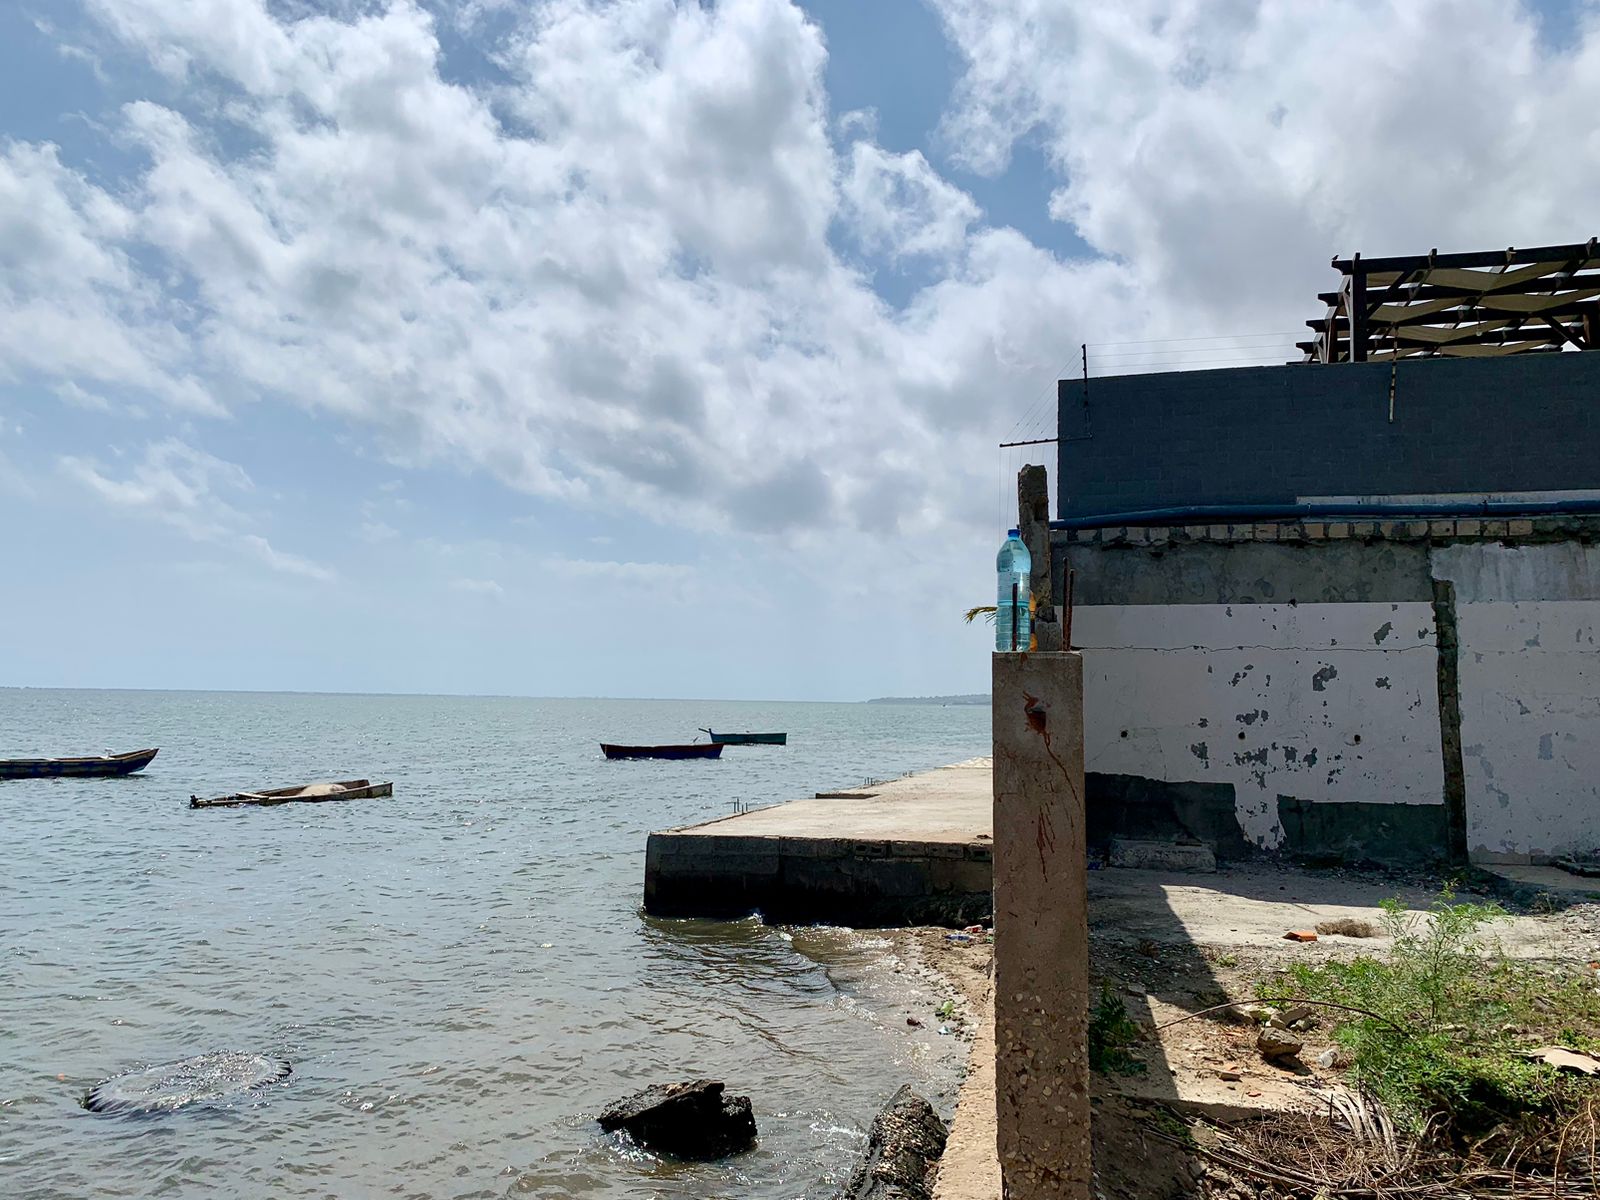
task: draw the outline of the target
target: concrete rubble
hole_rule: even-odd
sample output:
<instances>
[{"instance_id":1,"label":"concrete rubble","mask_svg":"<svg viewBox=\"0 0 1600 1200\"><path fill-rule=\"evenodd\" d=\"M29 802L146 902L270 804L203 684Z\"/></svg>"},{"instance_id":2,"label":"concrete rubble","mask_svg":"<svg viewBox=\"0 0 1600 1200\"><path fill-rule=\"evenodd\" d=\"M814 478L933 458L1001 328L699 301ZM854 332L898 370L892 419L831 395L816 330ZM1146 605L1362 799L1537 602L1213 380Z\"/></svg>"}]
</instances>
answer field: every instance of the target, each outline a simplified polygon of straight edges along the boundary
<instances>
[{"instance_id":1,"label":"concrete rubble","mask_svg":"<svg viewBox=\"0 0 1600 1200\"><path fill-rule=\"evenodd\" d=\"M838 1200L930 1200L938 1162L945 1151L948 1134L945 1124L926 1099L907 1086L902 1086L880 1111L870 1127L866 1154L838 1195Z\"/></svg>"}]
</instances>

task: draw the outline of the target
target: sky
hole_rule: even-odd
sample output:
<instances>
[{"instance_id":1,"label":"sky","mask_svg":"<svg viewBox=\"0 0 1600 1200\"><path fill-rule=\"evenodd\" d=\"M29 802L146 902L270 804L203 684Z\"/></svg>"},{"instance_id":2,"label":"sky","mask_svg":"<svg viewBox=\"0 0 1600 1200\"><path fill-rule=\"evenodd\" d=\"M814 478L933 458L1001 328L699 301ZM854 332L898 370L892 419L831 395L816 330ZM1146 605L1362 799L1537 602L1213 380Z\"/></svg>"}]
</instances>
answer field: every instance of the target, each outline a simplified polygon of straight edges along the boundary
<instances>
[{"instance_id":1,"label":"sky","mask_svg":"<svg viewBox=\"0 0 1600 1200\"><path fill-rule=\"evenodd\" d=\"M1053 386L1088 343L1096 372L1283 360L1333 278L1329 258L1578 241L1600 232L1600 9L1594 1L1356 0L1342 4L962 0L0 0L0 685L807 699L986 691L991 631L960 616L989 599L1018 467L1051 449L998 451L999 441L1053 435Z\"/></svg>"}]
</instances>

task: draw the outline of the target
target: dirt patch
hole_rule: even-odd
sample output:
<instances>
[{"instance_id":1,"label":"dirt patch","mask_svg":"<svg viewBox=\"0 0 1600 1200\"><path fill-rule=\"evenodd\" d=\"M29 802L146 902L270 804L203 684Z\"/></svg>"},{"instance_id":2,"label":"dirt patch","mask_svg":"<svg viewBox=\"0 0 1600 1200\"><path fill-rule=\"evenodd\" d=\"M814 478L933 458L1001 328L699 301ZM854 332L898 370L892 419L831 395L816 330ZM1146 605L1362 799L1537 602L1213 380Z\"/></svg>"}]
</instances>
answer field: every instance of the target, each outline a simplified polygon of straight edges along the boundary
<instances>
[{"instance_id":1,"label":"dirt patch","mask_svg":"<svg viewBox=\"0 0 1600 1200\"><path fill-rule=\"evenodd\" d=\"M1104 1197L1270 1197L1314 1194L1329 1178L1300 1170L1312 1146L1333 1173L1345 1162L1355 1174L1383 1168L1331 1111L1330 1097L1344 1093L1346 1060L1333 1043L1330 1013L1296 1016L1294 1036L1305 1043L1300 1055L1268 1062L1255 1045L1268 1011L1250 1012L1260 980L1295 963L1311 965L1387 951L1378 903L1392 895L1421 910L1438 893L1432 882L1350 872L1306 872L1274 867L1250 867L1206 877L1131 870L1094 871L1090 876L1091 1004L1109 987L1144 1033L1130 1051L1143 1069L1094 1079L1093 1110L1097 1189ZM951 1035L971 1038L974 1049L941 1173L937 1200L992 1200L999 1192L994 1142L991 946L985 937L951 939L946 930L911 930L903 934L921 964L943 975L955 1004ZM1510 959L1542 965L1600 960L1600 906L1574 905L1553 913L1522 912L1497 927L1496 949ZM1317 942L1283 940L1290 929L1317 929ZM1273 1160L1292 1168L1273 1178Z\"/></svg>"}]
</instances>

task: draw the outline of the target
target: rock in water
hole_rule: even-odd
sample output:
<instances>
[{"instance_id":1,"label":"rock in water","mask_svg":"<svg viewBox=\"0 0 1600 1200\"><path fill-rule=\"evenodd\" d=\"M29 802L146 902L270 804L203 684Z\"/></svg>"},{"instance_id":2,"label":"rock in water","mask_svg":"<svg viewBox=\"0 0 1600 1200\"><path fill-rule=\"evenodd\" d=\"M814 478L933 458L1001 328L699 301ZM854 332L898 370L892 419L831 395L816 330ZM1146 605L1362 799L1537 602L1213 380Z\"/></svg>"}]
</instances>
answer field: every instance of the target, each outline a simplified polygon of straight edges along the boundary
<instances>
[{"instance_id":1,"label":"rock in water","mask_svg":"<svg viewBox=\"0 0 1600 1200\"><path fill-rule=\"evenodd\" d=\"M741 1152L754 1146L757 1130L748 1096L724 1097L724 1082L702 1079L685 1082L652 1086L607 1108L597 1119L605 1131L624 1130L638 1145L685 1159L707 1160Z\"/></svg>"},{"instance_id":2,"label":"rock in water","mask_svg":"<svg viewBox=\"0 0 1600 1200\"><path fill-rule=\"evenodd\" d=\"M944 1151L948 1135L946 1126L926 1099L907 1086L902 1086L878 1114L870 1128L866 1155L839 1194L839 1200L931 1200L934 1170Z\"/></svg>"},{"instance_id":3,"label":"rock in water","mask_svg":"<svg viewBox=\"0 0 1600 1200\"><path fill-rule=\"evenodd\" d=\"M82 1102L87 1110L103 1113L162 1113L238 1094L281 1080L290 1074L291 1064L279 1059L243 1052L225 1052L203 1055L106 1079L89 1091Z\"/></svg>"}]
</instances>

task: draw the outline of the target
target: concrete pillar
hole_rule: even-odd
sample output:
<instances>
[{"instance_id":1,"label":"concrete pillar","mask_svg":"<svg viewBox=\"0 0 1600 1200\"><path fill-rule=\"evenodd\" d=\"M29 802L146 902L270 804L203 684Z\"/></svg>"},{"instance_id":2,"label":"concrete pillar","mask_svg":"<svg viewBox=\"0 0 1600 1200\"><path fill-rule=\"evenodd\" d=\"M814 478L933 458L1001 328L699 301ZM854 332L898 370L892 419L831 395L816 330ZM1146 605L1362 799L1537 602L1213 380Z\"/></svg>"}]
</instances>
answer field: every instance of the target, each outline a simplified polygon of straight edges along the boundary
<instances>
[{"instance_id":1,"label":"concrete pillar","mask_svg":"<svg viewBox=\"0 0 1600 1200\"><path fill-rule=\"evenodd\" d=\"M1087 1052L1088 965L1081 658L1077 653L994 653L992 702L993 726L995 981L997 1139L1005 1200L1089 1200L1091 1183L1089 1072Z\"/></svg>"},{"instance_id":2,"label":"concrete pillar","mask_svg":"<svg viewBox=\"0 0 1600 1200\"><path fill-rule=\"evenodd\" d=\"M1052 571L1049 517L1048 472L1044 466L1027 465L1018 474L1018 534L1028 549L1032 560L1031 589L1035 603L1033 638L1038 651L1057 651L1063 649L1061 631L1052 591Z\"/></svg>"}]
</instances>

